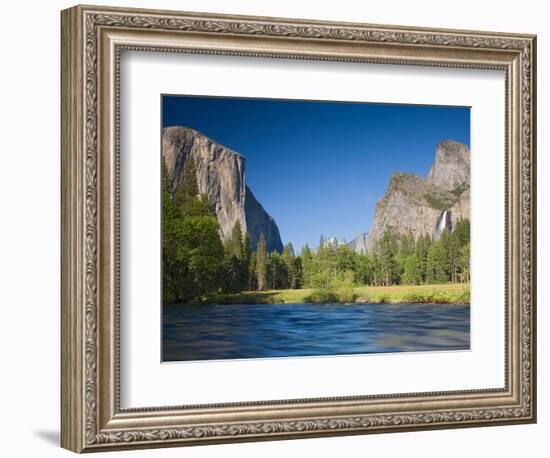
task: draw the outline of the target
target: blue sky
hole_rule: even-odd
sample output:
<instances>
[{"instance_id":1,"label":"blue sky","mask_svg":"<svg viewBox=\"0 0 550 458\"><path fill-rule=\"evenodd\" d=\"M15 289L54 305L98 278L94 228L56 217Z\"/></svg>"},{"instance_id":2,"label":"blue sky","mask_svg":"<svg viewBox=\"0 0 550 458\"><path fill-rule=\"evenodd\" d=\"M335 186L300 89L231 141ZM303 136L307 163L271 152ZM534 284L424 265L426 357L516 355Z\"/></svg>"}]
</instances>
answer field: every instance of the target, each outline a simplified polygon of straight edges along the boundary
<instances>
[{"instance_id":1,"label":"blue sky","mask_svg":"<svg viewBox=\"0 0 550 458\"><path fill-rule=\"evenodd\" d=\"M163 127L178 125L194 128L215 141L243 155L246 159L246 181L258 200L277 222L284 244L290 241L297 250L306 243L316 247L321 234L349 241L359 233L368 231L373 221L376 201L382 197L392 174L398 171L426 176L435 156L435 146L442 140L450 139L470 145L470 107L431 106L241 98L163 95L162 100Z\"/></svg>"}]
</instances>

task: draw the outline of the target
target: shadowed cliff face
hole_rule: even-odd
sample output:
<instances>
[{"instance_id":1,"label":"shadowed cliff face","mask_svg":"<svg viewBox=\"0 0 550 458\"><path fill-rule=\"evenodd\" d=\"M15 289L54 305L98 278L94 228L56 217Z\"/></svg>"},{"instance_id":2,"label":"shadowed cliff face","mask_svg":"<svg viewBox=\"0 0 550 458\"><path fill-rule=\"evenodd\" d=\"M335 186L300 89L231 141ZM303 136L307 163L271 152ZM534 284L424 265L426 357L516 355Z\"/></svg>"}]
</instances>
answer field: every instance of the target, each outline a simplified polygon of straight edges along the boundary
<instances>
[{"instance_id":1,"label":"shadowed cliff face","mask_svg":"<svg viewBox=\"0 0 550 458\"><path fill-rule=\"evenodd\" d=\"M283 247L278 228L274 220L263 208L246 185L245 160L243 156L213 141L195 130L179 126L163 128L162 139L162 153L167 171L170 189L173 194L183 179L184 162L189 158L193 158L196 168L199 193L207 195L210 203L215 211L219 222L222 240L226 238L231 232L236 222L240 222L242 228L250 234L254 250L261 232L265 236L268 250L282 251Z\"/></svg>"},{"instance_id":2,"label":"shadowed cliff face","mask_svg":"<svg viewBox=\"0 0 550 458\"><path fill-rule=\"evenodd\" d=\"M469 218L470 208L470 152L468 146L448 140L437 145L435 160L430 170L427 178L407 173L397 173L392 176L385 195L377 202L376 206L374 223L368 235L368 249L375 247L385 231L391 228L402 234L412 233L416 238L426 233L435 238L439 237L441 230L451 230L459 219ZM440 224L443 217L446 224Z\"/></svg>"},{"instance_id":3,"label":"shadowed cliff face","mask_svg":"<svg viewBox=\"0 0 550 458\"><path fill-rule=\"evenodd\" d=\"M283 246L278 227L272 217L266 212L261 204L257 200L248 186L246 186L245 199L245 208L246 226L251 238L252 246L256 247L260 234L263 233L265 238L268 251L273 251L282 252Z\"/></svg>"}]
</instances>

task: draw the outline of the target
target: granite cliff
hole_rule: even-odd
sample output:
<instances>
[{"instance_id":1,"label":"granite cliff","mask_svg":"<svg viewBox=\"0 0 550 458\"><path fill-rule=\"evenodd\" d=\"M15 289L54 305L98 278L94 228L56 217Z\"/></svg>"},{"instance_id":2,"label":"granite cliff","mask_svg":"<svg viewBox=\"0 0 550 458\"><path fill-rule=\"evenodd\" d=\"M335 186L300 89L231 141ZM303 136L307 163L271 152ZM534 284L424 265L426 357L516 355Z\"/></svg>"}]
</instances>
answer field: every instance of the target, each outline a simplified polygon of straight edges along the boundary
<instances>
[{"instance_id":1,"label":"granite cliff","mask_svg":"<svg viewBox=\"0 0 550 458\"><path fill-rule=\"evenodd\" d=\"M283 247L279 231L274 219L267 213L246 184L245 157L217 143L195 130L181 126L165 127L162 133L162 154L168 177L170 191L174 193L182 181L185 161L189 158L193 158L196 168L199 193L207 195L210 203L214 209L220 226L220 235L224 240L229 234L238 220L242 228L249 233L254 250L261 233L265 236L268 251L282 251Z\"/></svg>"},{"instance_id":2,"label":"granite cliff","mask_svg":"<svg viewBox=\"0 0 550 458\"><path fill-rule=\"evenodd\" d=\"M347 243L348 246L354 251L360 254L366 254L367 252L367 233L362 233L358 234L354 239Z\"/></svg>"},{"instance_id":3,"label":"granite cliff","mask_svg":"<svg viewBox=\"0 0 550 458\"><path fill-rule=\"evenodd\" d=\"M436 146L435 160L426 178L408 173L396 173L392 175L387 189L384 195L377 203L373 225L367 236L367 245L369 249L375 247L385 231L391 229L402 234L412 233L415 238L427 233L436 240L444 230L451 230L459 219L470 218L470 152L468 146L447 139ZM357 251L353 240L348 246Z\"/></svg>"},{"instance_id":4,"label":"granite cliff","mask_svg":"<svg viewBox=\"0 0 550 458\"><path fill-rule=\"evenodd\" d=\"M435 160L428 174L428 181L447 190L453 190L459 188L469 187L470 181L470 149L465 145L451 140L447 140L438 144L436 148L436 155Z\"/></svg>"}]
</instances>

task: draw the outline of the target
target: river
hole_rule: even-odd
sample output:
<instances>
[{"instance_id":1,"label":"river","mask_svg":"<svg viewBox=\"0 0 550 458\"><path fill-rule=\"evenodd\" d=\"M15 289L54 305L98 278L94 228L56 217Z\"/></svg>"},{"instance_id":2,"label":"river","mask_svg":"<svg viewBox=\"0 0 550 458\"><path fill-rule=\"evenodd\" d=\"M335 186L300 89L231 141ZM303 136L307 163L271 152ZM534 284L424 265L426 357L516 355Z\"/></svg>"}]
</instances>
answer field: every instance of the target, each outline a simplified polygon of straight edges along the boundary
<instances>
[{"instance_id":1,"label":"river","mask_svg":"<svg viewBox=\"0 0 550 458\"><path fill-rule=\"evenodd\" d=\"M270 304L266 305L168 305L163 307L163 361L213 360L297 356L343 355L391 352L442 350L468 350L470 346L470 308L469 304L459 305L410 304L322 304Z\"/></svg>"}]
</instances>

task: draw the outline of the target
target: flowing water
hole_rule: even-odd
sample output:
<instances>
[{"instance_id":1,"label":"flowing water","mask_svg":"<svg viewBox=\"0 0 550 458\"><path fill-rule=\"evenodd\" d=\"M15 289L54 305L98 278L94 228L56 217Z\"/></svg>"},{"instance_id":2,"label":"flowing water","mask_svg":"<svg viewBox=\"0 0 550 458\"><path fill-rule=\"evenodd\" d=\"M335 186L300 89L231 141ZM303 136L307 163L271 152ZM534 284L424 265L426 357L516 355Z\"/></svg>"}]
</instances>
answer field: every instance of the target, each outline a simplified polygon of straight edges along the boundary
<instances>
[{"instance_id":1,"label":"flowing water","mask_svg":"<svg viewBox=\"0 0 550 458\"><path fill-rule=\"evenodd\" d=\"M228 359L359 354L372 353L439 350L466 350L470 348L470 308L469 304L459 305L408 304L322 304L270 304L264 305L171 305L163 306L163 361L215 360Z\"/></svg>"},{"instance_id":2,"label":"flowing water","mask_svg":"<svg viewBox=\"0 0 550 458\"><path fill-rule=\"evenodd\" d=\"M434 240L438 240L442 233L446 230L451 230L450 210L444 210L440 215L437 221L434 233Z\"/></svg>"}]
</instances>

